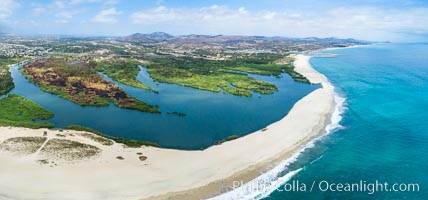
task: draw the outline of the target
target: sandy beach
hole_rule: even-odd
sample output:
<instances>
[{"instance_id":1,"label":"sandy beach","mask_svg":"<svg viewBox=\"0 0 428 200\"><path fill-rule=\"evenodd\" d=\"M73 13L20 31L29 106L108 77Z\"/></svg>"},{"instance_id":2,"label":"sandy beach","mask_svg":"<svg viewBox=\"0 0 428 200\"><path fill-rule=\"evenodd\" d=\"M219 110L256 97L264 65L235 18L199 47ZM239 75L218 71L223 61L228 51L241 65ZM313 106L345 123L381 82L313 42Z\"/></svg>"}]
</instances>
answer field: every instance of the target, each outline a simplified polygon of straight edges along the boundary
<instances>
[{"instance_id":1,"label":"sandy beach","mask_svg":"<svg viewBox=\"0 0 428 200\"><path fill-rule=\"evenodd\" d=\"M42 136L46 130L48 139L65 139L79 142L97 147L102 151L96 157L82 161L71 162L58 160L53 166L40 164L36 161L41 159L40 150L29 155L21 156L12 155L7 152L0 152L0 199L121 199L200 199L212 197L228 190L231 186L233 181L248 181L268 170L297 151L304 145L324 132L335 106L333 88L324 76L310 67L309 56L297 55L295 63L296 71L304 75L313 83L321 83L322 87L312 92L297 102L284 118L270 125L264 130L257 131L241 138L208 148L202 151L189 151L165 149L151 147L133 148L126 148L116 143L110 146L106 146L88 138L81 136L79 132L70 130L58 131L40 129L36 130L23 128L0 127L0 142L15 137ZM143 161L138 158L141 154L148 159ZM117 159L119 155L122 159Z\"/></svg>"}]
</instances>

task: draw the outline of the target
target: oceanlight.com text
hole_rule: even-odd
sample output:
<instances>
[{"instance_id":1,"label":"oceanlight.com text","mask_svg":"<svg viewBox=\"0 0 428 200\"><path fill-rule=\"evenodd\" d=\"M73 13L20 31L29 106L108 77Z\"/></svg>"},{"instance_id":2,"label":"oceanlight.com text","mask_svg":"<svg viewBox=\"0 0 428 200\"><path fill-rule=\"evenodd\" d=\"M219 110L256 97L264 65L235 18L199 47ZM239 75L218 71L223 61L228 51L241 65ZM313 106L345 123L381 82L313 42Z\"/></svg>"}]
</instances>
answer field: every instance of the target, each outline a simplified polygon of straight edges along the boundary
<instances>
[{"instance_id":1,"label":"oceanlight.com text","mask_svg":"<svg viewBox=\"0 0 428 200\"><path fill-rule=\"evenodd\" d=\"M384 182L377 180L372 182L368 181L361 180L356 182L332 182L325 180L317 181L313 181L309 183L302 182L298 180L293 180L284 184L280 183L261 181L253 181L245 184L241 181L233 181L233 189L242 190L245 192L266 192L270 191L289 192L313 192L317 191L324 192L363 192L371 195L377 192L420 192L420 187L418 183L401 183L393 182L395 183Z\"/></svg>"}]
</instances>

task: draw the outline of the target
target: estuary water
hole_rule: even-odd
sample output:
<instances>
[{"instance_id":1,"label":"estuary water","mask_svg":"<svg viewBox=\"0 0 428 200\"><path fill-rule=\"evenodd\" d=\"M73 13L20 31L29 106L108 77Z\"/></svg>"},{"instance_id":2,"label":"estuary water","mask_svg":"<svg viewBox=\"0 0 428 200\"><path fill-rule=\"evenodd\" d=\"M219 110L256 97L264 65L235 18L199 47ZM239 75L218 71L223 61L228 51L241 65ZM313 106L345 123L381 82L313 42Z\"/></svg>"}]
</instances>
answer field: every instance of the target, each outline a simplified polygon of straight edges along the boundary
<instances>
[{"instance_id":1,"label":"estuary water","mask_svg":"<svg viewBox=\"0 0 428 200\"><path fill-rule=\"evenodd\" d=\"M333 126L337 129L310 144L299 153L285 161L269 172L259 177L253 185L252 190L236 192L227 199L266 199L273 200L296 199L428 199L428 75L428 44L376 44L368 46L330 50L314 53L310 61L311 65L320 72L324 74L335 87L340 99L347 98L344 107L338 107L343 111L341 123ZM352 189L345 190L345 186L354 184ZM343 187L338 189L340 183Z\"/></svg>"},{"instance_id":2,"label":"estuary water","mask_svg":"<svg viewBox=\"0 0 428 200\"><path fill-rule=\"evenodd\" d=\"M154 82L143 66L137 77L140 81L156 90L159 94L114 82L132 96L150 104L159 105L162 114L152 114L133 110L121 109L112 104L106 107L83 107L54 95L42 91L36 86L25 79L19 71L19 65L10 69L16 88L9 93L21 95L32 100L55 113L54 117L47 121L52 123L58 128L63 128L69 125L80 125L92 128L108 135L130 139L153 142L159 144L164 148L187 149L197 150L211 146L217 141L222 140L232 135L242 136L263 128L285 116L296 102L321 86L295 82L286 74L282 74L281 78L248 74L251 76L277 85L279 91L269 95L262 95L254 92L252 97L241 97L228 94L216 93L170 84ZM184 112L187 116L168 115L167 112Z\"/></svg>"}]
</instances>

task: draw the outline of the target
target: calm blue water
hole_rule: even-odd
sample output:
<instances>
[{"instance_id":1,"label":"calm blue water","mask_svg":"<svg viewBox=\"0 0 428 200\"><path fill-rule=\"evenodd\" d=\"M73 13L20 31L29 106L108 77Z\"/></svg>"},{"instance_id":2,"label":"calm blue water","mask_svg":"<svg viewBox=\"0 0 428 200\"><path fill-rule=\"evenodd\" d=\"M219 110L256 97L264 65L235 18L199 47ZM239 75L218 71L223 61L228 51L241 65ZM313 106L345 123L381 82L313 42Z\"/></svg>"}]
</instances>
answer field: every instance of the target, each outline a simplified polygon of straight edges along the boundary
<instances>
[{"instance_id":1,"label":"calm blue water","mask_svg":"<svg viewBox=\"0 0 428 200\"><path fill-rule=\"evenodd\" d=\"M306 150L298 159L279 175L283 176L293 170L302 169L289 180L289 184L297 181L307 184L307 192L284 192L274 191L267 199L271 200L284 199L428 199L428 55L428 44L381 44L370 46L326 51L324 52L339 54L336 58L315 57L310 60L312 66L327 76L330 80L347 99L347 110L343 116L342 124L344 128L326 136L316 143L314 147ZM373 182L377 180L381 182L387 182L391 185L395 183L418 183L420 188L420 192L376 192L371 195L367 192L322 192L317 187L322 180L332 183L355 183L360 181ZM316 184L312 192L308 192L314 180Z\"/></svg>"},{"instance_id":2,"label":"calm blue water","mask_svg":"<svg viewBox=\"0 0 428 200\"><path fill-rule=\"evenodd\" d=\"M113 105L106 107L82 107L69 101L41 91L38 87L28 82L15 66L11 71L16 87L11 93L22 95L38 103L49 110L55 113L55 117L47 121L54 123L56 127L63 127L74 124L86 126L110 135L124 138L155 142L166 148L191 149L200 149L213 145L216 141L224 139L231 135L242 136L262 128L286 115L296 101L320 86L294 82L288 75L283 74L283 78L265 76L249 75L277 85L280 90L271 95L254 94L253 98L241 97L219 93L214 93L170 84L154 83L143 67L137 78L160 93L158 94L148 91L127 86L120 83L116 83L132 96L151 104L159 105L163 114L153 114L132 110L120 109ZM174 111L186 113L186 117L165 114Z\"/></svg>"}]
</instances>

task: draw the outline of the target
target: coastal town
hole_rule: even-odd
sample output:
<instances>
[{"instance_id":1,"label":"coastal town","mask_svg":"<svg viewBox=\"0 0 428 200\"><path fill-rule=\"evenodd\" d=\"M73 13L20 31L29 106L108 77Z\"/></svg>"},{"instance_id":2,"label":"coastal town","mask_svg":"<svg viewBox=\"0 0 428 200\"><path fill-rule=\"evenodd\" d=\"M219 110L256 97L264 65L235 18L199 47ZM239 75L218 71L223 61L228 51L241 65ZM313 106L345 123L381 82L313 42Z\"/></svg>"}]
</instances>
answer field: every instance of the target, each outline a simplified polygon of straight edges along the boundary
<instances>
[{"instance_id":1,"label":"coastal town","mask_svg":"<svg viewBox=\"0 0 428 200\"><path fill-rule=\"evenodd\" d=\"M274 37L250 36L229 36L219 35L215 36L205 35L193 35L175 36L161 32L156 32L149 34L144 34L138 33L122 37L80 37L72 36L38 37L29 37L9 35L0 35L0 57L21 57L32 58L51 55L74 55L89 56L100 59L111 56L117 56L143 58L152 56L167 55L200 58L212 60L225 60L244 55L269 53L283 55L295 52L299 52L332 47L343 47L360 44L367 44L367 42L350 39L326 38L296 38Z\"/></svg>"}]
</instances>

